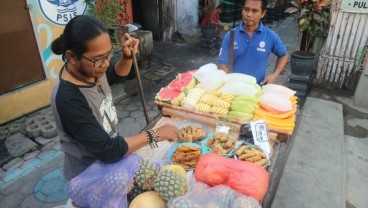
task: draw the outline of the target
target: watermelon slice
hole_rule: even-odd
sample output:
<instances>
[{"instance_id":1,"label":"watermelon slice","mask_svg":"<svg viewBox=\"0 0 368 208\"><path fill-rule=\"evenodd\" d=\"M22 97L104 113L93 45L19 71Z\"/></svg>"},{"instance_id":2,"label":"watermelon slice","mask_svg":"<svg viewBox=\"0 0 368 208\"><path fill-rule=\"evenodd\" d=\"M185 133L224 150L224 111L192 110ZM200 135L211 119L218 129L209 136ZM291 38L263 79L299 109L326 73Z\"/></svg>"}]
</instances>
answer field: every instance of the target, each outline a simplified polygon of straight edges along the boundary
<instances>
[{"instance_id":1,"label":"watermelon slice","mask_svg":"<svg viewBox=\"0 0 368 208\"><path fill-rule=\"evenodd\" d=\"M170 83L167 87L178 90L182 91L186 93L187 90L193 89L196 85L196 79L193 77L191 78L188 76L183 79L176 79L171 82Z\"/></svg>"},{"instance_id":2,"label":"watermelon slice","mask_svg":"<svg viewBox=\"0 0 368 208\"><path fill-rule=\"evenodd\" d=\"M174 89L167 87L163 87L165 88L161 88L159 92L156 95L155 99L156 99L163 102L179 106L182 100L184 99L185 95L182 91Z\"/></svg>"},{"instance_id":3,"label":"watermelon slice","mask_svg":"<svg viewBox=\"0 0 368 208\"><path fill-rule=\"evenodd\" d=\"M186 79L192 79L193 77L193 73L194 73L198 70L190 70L192 71L188 71L184 73L180 73L177 75L177 79L181 80Z\"/></svg>"},{"instance_id":4,"label":"watermelon slice","mask_svg":"<svg viewBox=\"0 0 368 208\"><path fill-rule=\"evenodd\" d=\"M184 91L185 89L185 85L186 87L185 83L182 82L182 80L175 79L174 81L173 79L172 83L171 81L167 87L173 89L180 91Z\"/></svg>"}]
</instances>

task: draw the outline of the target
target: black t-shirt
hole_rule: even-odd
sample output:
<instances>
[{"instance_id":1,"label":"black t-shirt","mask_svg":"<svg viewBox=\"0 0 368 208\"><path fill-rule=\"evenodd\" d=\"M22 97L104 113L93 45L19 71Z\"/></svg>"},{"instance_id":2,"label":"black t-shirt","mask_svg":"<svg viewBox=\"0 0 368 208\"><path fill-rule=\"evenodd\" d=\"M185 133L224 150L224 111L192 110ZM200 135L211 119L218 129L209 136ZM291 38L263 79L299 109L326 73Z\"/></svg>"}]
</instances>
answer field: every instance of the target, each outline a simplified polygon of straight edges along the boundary
<instances>
[{"instance_id":1,"label":"black t-shirt","mask_svg":"<svg viewBox=\"0 0 368 208\"><path fill-rule=\"evenodd\" d=\"M98 80L100 80L100 85L82 86L76 85L59 77L55 84L52 94L51 101L51 105L56 124L57 125L62 149L65 154L64 171L65 178L69 180L77 175L97 159L106 163L110 163L118 161L125 155L128 150L128 146L123 137L118 135L118 120L109 84L105 75ZM106 71L110 80L116 80L112 77L119 76L111 69Z\"/></svg>"}]
</instances>

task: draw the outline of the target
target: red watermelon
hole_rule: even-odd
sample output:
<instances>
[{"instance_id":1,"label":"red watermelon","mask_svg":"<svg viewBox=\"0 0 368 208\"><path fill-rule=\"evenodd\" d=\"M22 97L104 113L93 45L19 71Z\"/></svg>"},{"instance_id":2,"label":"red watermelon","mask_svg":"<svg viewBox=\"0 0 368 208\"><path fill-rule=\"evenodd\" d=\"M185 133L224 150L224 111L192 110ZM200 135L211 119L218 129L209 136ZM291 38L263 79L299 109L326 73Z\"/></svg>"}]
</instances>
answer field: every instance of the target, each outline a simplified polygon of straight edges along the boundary
<instances>
[{"instance_id":1,"label":"red watermelon","mask_svg":"<svg viewBox=\"0 0 368 208\"><path fill-rule=\"evenodd\" d=\"M193 73L194 73L198 70L190 70L192 71L188 71L184 73L180 73L177 75L177 79L183 80L186 79L192 79L193 77Z\"/></svg>"},{"instance_id":2,"label":"red watermelon","mask_svg":"<svg viewBox=\"0 0 368 208\"><path fill-rule=\"evenodd\" d=\"M156 95L156 99L160 101L165 102L170 104L179 106L182 100L185 96L185 95L182 91L174 89L167 87L163 87L165 88L161 88L161 89Z\"/></svg>"}]
</instances>

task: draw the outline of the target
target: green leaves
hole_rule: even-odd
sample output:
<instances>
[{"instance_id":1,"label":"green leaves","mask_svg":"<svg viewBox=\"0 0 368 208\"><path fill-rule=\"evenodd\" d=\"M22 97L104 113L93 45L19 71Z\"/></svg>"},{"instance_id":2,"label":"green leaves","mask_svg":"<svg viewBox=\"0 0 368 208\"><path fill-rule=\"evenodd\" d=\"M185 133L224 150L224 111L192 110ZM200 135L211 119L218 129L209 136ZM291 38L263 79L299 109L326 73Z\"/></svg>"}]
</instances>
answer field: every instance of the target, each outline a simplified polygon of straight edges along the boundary
<instances>
[{"instance_id":1,"label":"green leaves","mask_svg":"<svg viewBox=\"0 0 368 208\"><path fill-rule=\"evenodd\" d=\"M329 13L321 9L320 5L319 7L320 0L311 0L307 1L303 0L292 0L290 2L293 6L286 9L285 12L290 13L296 14L300 33L301 32L308 32L306 43L307 47L311 43L312 43L316 36L324 29L328 29L328 23Z\"/></svg>"}]
</instances>

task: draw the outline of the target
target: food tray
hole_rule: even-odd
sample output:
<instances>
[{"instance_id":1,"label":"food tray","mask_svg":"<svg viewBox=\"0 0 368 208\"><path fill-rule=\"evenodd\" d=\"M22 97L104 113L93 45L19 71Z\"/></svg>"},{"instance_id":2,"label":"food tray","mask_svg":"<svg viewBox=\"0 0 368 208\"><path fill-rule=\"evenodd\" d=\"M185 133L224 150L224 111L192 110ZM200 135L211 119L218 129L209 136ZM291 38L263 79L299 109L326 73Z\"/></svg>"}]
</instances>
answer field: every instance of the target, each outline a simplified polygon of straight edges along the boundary
<instances>
[{"instance_id":1,"label":"food tray","mask_svg":"<svg viewBox=\"0 0 368 208\"><path fill-rule=\"evenodd\" d=\"M172 162L172 157L174 153L177 149L178 147L182 145L189 146L195 146L200 148L201 150L201 155L204 155L205 153L202 148L201 145L194 143L178 143L173 146L172 147L168 152L168 155L167 156L169 161ZM186 168L187 171L195 169L193 168Z\"/></svg>"},{"instance_id":2,"label":"food tray","mask_svg":"<svg viewBox=\"0 0 368 208\"><path fill-rule=\"evenodd\" d=\"M208 127L207 126L203 124L198 122L189 121L185 121L181 123L177 126L177 128L179 131L183 128L187 126L192 126L201 127L203 128L205 132L205 136L204 137L197 140L192 143L197 143L201 141L207 137L209 133ZM178 138L177 142L183 142L182 140Z\"/></svg>"},{"instance_id":3,"label":"food tray","mask_svg":"<svg viewBox=\"0 0 368 208\"><path fill-rule=\"evenodd\" d=\"M262 152L263 153L264 153L268 162L264 165L262 166L265 168L267 168L271 163L269 155L259 147L257 145L253 145L248 143L243 143L234 150L234 158L237 160L239 160L236 154L235 153L238 149L245 145L246 145L251 148L256 148ZM243 161L242 159L241 161Z\"/></svg>"},{"instance_id":4,"label":"food tray","mask_svg":"<svg viewBox=\"0 0 368 208\"><path fill-rule=\"evenodd\" d=\"M206 154L212 152L211 148L208 147L206 143L208 139L212 137L213 135L211 132L206 138L202 140L201 144L202 148L202 153L203 151L205 155ZM232 157L234 155L234 151L235 147L234 148L230 153L226 154L219 154L225 157Z\"/></svg>"},{"instance_id":5,"label":"food tray","mask_svg":"<svg viewBox=\"0 0 368 208\"><path fill-rule=\"evenodd\" d=\"M163 112L165 108L169 109L165 111L166 115L173 115L177 116L180 114L185 114L185 116L191 115L200 117L204 117L208 120L213 120L215 123L217 118L218 120L218 116L213 114L205 113L196 111L186 108L180 107L182 106L177 106L169 104L155 100L156 105L164 107L163 108ZM269 128L269 131L272 132L284 135L288 138L292 135L288 132L283 130L271 128ZM233 119L229 119L230 122L239 125L249 123L249 122L235 120Z\"/></svg>"}]
</instances>

